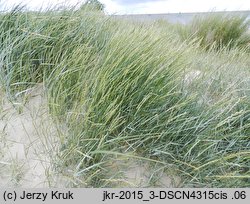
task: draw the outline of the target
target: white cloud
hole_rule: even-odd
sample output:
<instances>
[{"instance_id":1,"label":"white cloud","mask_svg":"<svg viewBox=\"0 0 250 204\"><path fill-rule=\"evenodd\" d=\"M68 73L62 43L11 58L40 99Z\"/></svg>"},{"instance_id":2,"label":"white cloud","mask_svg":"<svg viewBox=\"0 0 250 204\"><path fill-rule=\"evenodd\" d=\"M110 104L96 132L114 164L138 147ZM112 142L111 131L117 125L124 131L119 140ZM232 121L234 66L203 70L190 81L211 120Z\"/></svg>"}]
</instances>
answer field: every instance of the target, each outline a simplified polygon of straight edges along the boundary
<instances>
[{"instance_id":1,"label":"white cloud","mask_svg":"<svg viewBox=\"0 0 250 204\"><path fill-rule=\"evenodd\" d=\"M123 6L119 4L119 3L112 0L101 0L99 1L105 5L105 9L108 13L112 14L119 13L121 13L119 12L123 10Z\"/></svg>"}]
</instances>

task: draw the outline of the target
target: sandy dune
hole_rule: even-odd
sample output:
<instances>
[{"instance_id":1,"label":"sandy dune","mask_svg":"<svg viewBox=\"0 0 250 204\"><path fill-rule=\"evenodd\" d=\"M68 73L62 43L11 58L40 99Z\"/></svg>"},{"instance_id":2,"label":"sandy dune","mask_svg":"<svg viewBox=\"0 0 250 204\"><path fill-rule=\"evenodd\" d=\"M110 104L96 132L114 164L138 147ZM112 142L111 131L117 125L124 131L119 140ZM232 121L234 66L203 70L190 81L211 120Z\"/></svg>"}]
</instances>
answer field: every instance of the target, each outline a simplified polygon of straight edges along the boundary
<instances>
[{"instance_id":1,"label":"sandy dune","mask_svg":"<svg viewBox=\"0 0 250 204\"><path fill-rule=\"evenodd\" d=\"M48 106L42 85L39 85L26 92L20 103L11 103L6 97L2 90L0 93L0 187L27 187L31 188L54 187L68 187L72 186L70 182L81 178L74 178L74 167L70 170L64 170L58 173L53 170L52 164L56 163L56 159L55 155L58 151L58 131L53 123L48 111ZM112 164L108 167L110 171L110 177L107 181L108 186L125 187L148 187L152 185L150 177L156 173L153 169L149 167L149 163L145 162L141 162L127 157L118 159L117 161L113 160ZM163 172L157 172L159 179L155 184L160 187L170 187L177 186L179 181L170 177ZM121 175L112 180L112 176L121 173Z\"/></svg>"},{"instance_id":2,"label":"sandy dune","mask_svg":"<svg viewBox=\"0 0 250 204\"><path fill-rule=\"evenodd\" d=\"M9 187L48 187L49 185L48 177L50 172L50 163L51 149L54 142L48 141L48 137L44 137L44 128L47 134L55 134L48 112L43 94L42 84L36 87L27 91L26 95L27 101L23 101L19 103L10 103L4 95L2 91L0 95L0 149L0 187L8 186Z\"/></svg>"}]
</instances>

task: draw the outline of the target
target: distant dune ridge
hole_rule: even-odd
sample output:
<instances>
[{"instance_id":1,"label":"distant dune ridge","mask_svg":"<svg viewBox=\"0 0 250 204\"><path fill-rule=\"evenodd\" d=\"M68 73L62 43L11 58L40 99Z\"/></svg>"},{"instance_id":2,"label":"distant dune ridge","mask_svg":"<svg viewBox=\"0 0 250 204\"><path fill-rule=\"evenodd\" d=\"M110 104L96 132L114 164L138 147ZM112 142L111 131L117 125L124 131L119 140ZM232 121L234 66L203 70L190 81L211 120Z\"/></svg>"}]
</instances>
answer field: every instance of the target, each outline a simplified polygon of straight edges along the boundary
<instances>
[{"instance_id":1,"label":"distant dune ridge","mask_svg":"<svg viewBox=\"0 0 250 204\"><path fill-rule=\"evenodd\" d=\"M175 13L157 14L140 14L122 15L113 15L114 17L119 18L125 18L132 19L140 21L148 21L163 20L161 19L169 21L171 23L180 23L185 24L189 22L196 16L204 16L213 13L223 14L236 15L244 15L248 16L247 19L250 19L250 11L224 11L220 12L209 12L191 13Z\"/></svg>"}]
</instances>

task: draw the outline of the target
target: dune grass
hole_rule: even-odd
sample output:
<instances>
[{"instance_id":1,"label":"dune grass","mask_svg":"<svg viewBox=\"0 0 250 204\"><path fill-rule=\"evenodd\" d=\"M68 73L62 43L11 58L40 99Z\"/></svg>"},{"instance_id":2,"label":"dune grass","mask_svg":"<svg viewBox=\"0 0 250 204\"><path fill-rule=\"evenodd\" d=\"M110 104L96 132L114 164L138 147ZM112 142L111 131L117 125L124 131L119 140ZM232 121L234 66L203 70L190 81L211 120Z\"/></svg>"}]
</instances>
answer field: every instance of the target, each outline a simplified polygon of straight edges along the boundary
<instances>
[{"instance_id":1,"label":"dune grass","mask_svg":"<svg viewBox=\"0 0 250 204\"><path fill-rule=\"evenodd\" d=\"M247 16L241 16L226 14L222 14L212 13L202 17L196 16L192 21L192 22L185 26L179 28L179 32L182 39L197 40L201 46L207 49L221 49L226 47L229 49L236 47L249 47L250 39L250 34L249 30L250 22L247 18Z\"/></svg>"},{"instance_id":2,"label":"dune grass","mask_svg":"<svg viewBox=\"0 0 250 204\"><path fill-rule=\"evenodd\" d=\"M223 22L222 28L220 18L214 18L205 24L193 23L191 27L197 27L193 35L204 36L210 27L215 33L214 40L207 42L203 36L202 41L192 40L182 41L174 31L165 32L168 28L161 29L163 25L134 23L109 17L100 12L83 9L77 10L64 10L41 12L23 12L18 8L0 15L0 37L1 41L0 62L0 77L2 85L11 100L17 100L31 87L38 83L44 83L50 112L57 126L66 132L60 139L61 147L54 167L71 176L74 187L92 186L97 187L112 186L108 181L110 177L109 163L120 157L127 157L149 162L161 169L169 170L181 179L181 186L204 187L249 187L250 171L250 100L249 85L250 67L249 52L241 46L244 41L239 41L247 29L241 20L229 19ZM215 49L202 49L199 44L204 41L205 46L210 46L215 42L225 45L231 45L230 50L220 46ZM233 34L226 26L239 28Z\"/></svg>"}]
</instances>

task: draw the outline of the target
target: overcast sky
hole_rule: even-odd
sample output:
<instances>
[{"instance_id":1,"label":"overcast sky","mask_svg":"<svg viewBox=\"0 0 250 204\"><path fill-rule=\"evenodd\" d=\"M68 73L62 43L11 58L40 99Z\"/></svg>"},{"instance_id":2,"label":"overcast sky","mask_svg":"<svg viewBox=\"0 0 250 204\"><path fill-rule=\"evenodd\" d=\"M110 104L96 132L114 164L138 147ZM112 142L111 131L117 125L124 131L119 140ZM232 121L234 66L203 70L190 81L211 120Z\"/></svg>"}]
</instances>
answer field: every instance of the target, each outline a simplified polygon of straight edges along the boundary
<instances>
[{"instance_id":1,"label":"overcast sky","mask_svg":"<svg viewBox=\"0 0 250 204\"><path fill-rule=\"evenodd\" d=\"M194 12L215 11L219 11L246 10L250 10L250 0L100 0L105 6L106 12L110 14L127 14L158 13L165 13L188 12ZM1 8L6 7L10 7L16 4L22 3L27 5L30 9L37 9L41 7L48 7L49 5L53 5L63 3L70 5L74 5L78 2L84 2L84 0L0 0L0 4Z\"/></svg>"}]
</instances>

